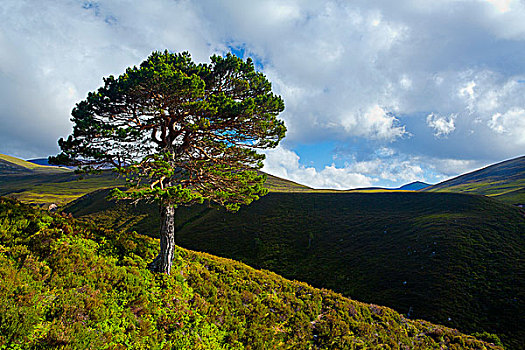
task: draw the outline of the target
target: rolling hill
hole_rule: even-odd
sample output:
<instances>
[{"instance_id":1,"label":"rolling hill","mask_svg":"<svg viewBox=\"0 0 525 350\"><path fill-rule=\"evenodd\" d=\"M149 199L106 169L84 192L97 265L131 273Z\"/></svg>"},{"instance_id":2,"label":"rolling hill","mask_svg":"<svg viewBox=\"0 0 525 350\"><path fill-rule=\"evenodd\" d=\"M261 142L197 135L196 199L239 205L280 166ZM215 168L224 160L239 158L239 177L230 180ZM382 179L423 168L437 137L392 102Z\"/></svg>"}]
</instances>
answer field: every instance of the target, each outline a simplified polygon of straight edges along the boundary
<instances>
[{"instance_id":1,"label":"rolling hill","mask_svg":"<svg viewBox=\"0 0 525 350\"><path fill-rule=\"evenodd\" d=\"M24 161L20 159L3 155L0 155L0 196L10 196L31 204L35 204L47 207L52 204L62 205L91 192L103 188L112 188L123 185L124 181L118 178L110 171L105 171L100 174L81 177L71 170L66 168L40 165Z\"/></svg>"},{"instance_id":2,"label":"rolling hill","mask_svg":"<svg viewBox=\"0 0 525 350\"><path fill-rule=\"evenodd\" d=\"M31 204L35 204L47 207L52 204L64 205L82 196L97 190L125 186L125 181L119 178L110 170L104 170L100 174L79 176L69 169L61 167L47 166L45 160L39 159L34 160L39 164L0 154L0 196L10 196ZM266 185L272 192L309 192L316 191L309 187L287 180L282 179L268 174Z\"/></svg>"},{"instance_id":3,"label":"rolling hill","mask_svg":"<svg viewBox=\"0 0 525 350\"><path fill-rule=\"evenodd\" d=\"M87 181L76 181L80 178L71 170L66 168L42 165L36 164L13 157L0 154L0 196L8 195L20 199L27 203L42 205L47 207L51 204L64 204L72 200L97 189L111 187L115 186L115 178L106 174L99 176L91 176L87 177Z\"/></svg>"},{"instance_id":4,"label":"rolling hill","mask_svg":"<svg viewBox=\"0 0 525 350\"><path fill-rule=\"evenodd\" d=\"M268 269L289 278L301 280L318 287L329 288L355 299L391 307L411 317L426 319L468 332L485 331L498 334L509 347L517 349L525 342L525 332L521 326L525 307L525 264L525 213L520 209L486 197L450 193L405 192L384 193L272 193L235 214L203 206L179 209L177 215L179 226L177 241L183 247L238 260L257 268ZM76 216L121 229L156 236L158 224L157 207L148 204L130 205L105 201L107 193L100 191L71 204L66 210Z\"/></svg>"},{"instance_id":5,"label":"rolling hill","mask_svg":"<svg viewBox=\"0 0 525 350\"><path fill-rule=\"evenodd\" d=\"M69 172L69 170L64 168L52 166L45 166L22 160L18 158L2 154L0 154L0 177L4 176L23 175L53 174L57 174Z\"/></svg>"},{"instance_id":6,"label":"rolling hill","mask_svg":"<svg viewBox=\"0 0 525 350\"><path fill-rule=\"evenodd\" d=\"M440 183L424 189L423 191L436 192L454 192L463 193L480 194L492 197L510 204L525 204L525 155L517 158L491 165L479 170L468 173Z\"/></svg>"},{"instance_id":7,"label":"rolling hill","mask_svg":"<svg viewBox=\"0 0 525 350\"><path fill-rule=\"evenodd\" d=\"M8 199L0 199L0 347L10 349L62 348L66 349L97 348L126 349L413 349L503 349L497 345L483 342L452 329L420 320L410 320L389 308L357 302L325 289L316 289L304 283L287 280L271 272L255 270L241 263L179 248L172 275L153 274L146 269L146 263L157 253L158 241L136 234L125 234L79 223L70 218L46 213ZM482 338L498 342L497 338L488 334L479 334Z\"/></svg>"}]
</instances>

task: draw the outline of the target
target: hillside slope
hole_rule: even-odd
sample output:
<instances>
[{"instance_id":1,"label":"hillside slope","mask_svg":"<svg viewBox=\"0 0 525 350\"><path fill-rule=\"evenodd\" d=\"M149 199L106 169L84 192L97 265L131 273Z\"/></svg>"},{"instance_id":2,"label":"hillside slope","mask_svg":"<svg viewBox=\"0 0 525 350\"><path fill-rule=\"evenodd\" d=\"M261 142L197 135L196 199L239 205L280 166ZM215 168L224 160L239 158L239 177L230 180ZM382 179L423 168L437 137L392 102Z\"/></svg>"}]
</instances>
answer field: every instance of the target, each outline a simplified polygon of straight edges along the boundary
<instances>
[{"instance_id":1,"label":"hillside slope","mask_svg":"<svg viewBox=\"0 0 525 350\"><path fill-rule=\"evenodd\" d=\"M110 171L104 171L100 174L94 175L84 176L82 181L79 181L81 177L68 168L36 164L17 158L0 154L0 196L8 196L13 197L28 203L40 205L46 207L52 204L62 205L93 191L103 188L112 188L126 184L123 180L119 179Z\"/></svg>"},{"instance_id":2,"label":"hillside slope","mask_svg":"<svg viewBox=\"0 0 525 350\"><path fill-rule=\"evenodd\" d=\"M84 176L80 182L81 177L77 175L70 169L36 164L13 157L0 154L0 196L7 196L14 197L26 203L37 204L47 208L50 204L64 205L88 193L102 189L125 186L125 181L116 177L111 170L104 170L100 174ZM314 190L306 186L267 174L266 186L273 192L310 192ZM44 163L42 159L38 159L39 163Z\"/></svg>"},{"instance_id":3,"label":"hillside slope","mask_svg":"<svg viewBox=\"0 0 525 350\"><path fill-rule=\"evenodd\" d=\"M52 204L62 205L70 202L82 196L98 189L112 188L126 184L122 179L118 179L111 171L105 171L100 174L81 177L68 169L66 172L54 173L49 173L43 172L36 174L21 174L0 176L0 196L8 196L16 198L27 203L40 205L46 207Z\"/></svg>"},{"instance_id":4,"label":"hillside slope","mask_svg":"<svg viewBox=\"0 0 525 350\"><path fill-rule=\"evenodd\" d=\"M353 349L357 348L448 349L502 349L492 344L483 343L458 331L419 320L409 320L387 308L353 301L331 291L315 289L303 283L290 281L269 272L255 270L237 262L179 248L172 276L154 274L145 269L147 263L154 255L158 241L135 234L126 234L77 224L73 219L38 211L10 200L0 199L0 347L22 349L51 348L202 349Z\"/></svg>"},{"instance_id":5,"label":"hillside slope","mask_svg":"<svg viewBox=\"0 0 525 350\"><path fill-rule=\"evenodd\" d=\"M486 195L511 204L525 204L525 156L524 156L498 163L473 172L468 173L440 183L424 189L422 191L437 192L456 192Z\"/></svg>"},{"instance_id":6,"label":"hillside slope","mask_svg":"<svg viewBox=\"0 0 525 350\"><path fill-rule=\"evenodd\" d=\"M392 307L402 313L448 325L466 332L482 330L500 335L507 344L516 349L525 342L523 311L525 307L525 264L525 216L522 210L485 197L448 193L397 192L368 194L364 193L272 193L235 214L231 214L204 206L179 209L177 215L179 226L177 241L184 247L240 260L252 266L271 270L289 278L307 281L315 286L329 288L356 299ZM77 202L67 209L74 214L115 227L155 235L158 229L157 207L145 204L131 206L104 201L107 193L99 192Z\"/></svg>"},{"instance_id":7,"label":"hillside slope","mask_svg":"<svg viewBox=\"0 0 525 350\"><path fill-rule=\"evenodd\" d=\"M2 154L0 154L0 176L9 175L28 175L47 174L54 173L52 174L60 173L69 172L70 170L58 167L50 166L44 166L36 164L14 157Z\"/></svg>"},{"instance_id":8,"label":"hillside slope","mask_svg":"<svg viewBox=\"0 0 525 350\"><path fill-rule=\"evenodd\" d=\"M305 185L299 184L290 180L283 179L266 173L267 179L264 185L272 192L312 192L317 191Z\"/></svg>"}]
</instances>

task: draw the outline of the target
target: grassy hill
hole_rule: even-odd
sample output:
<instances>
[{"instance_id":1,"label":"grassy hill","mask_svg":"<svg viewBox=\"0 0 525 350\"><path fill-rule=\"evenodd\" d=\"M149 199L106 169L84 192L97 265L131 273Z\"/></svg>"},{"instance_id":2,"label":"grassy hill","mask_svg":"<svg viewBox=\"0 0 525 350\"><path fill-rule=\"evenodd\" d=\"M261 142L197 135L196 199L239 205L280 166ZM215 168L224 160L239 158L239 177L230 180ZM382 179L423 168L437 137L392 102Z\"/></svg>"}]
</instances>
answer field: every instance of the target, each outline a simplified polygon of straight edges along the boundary
<instances>
[{"instance_id":1,"label":"grassy hill","mask_svg":"<svg viewBox=\"0 0 525 350\"><path fill-rule=\"evenodd\" d=\"M502 349L494 344L485 343L452 329L419 320L410 320L388 308L357 302L325 289L316 289L304 283L287 280L271 272L255 270L238 262L178 248L172 276L153 274L146 269L146 264L156 253L158 241L142 235L122 233L81 224L70 218L46 213L7 199L0 199L0 348L11 349L63 348L68 349L97 348L120 349L384 349Z\"/></svg>"},{"instance_id":2,"label":"grassy hill","mask_svg":"<svg viewBox=\"0 0 525 350\"><path fill-rule=\"evenodd\" d=\"M57 174L53 173L26 174L20 173L16 175L4 176L0 176L0 196L8 196L16 198L26 203L35 204L47 207L51 204L64 205L71 202L80 197L98 190L125 186L125 180L116 177L111 171L107 170L100 174L92 175L87 175L82 178L71 171ZM308 187L269 175L266 184L272 192L310 192L315 191Z\"/></svg>"},{"instance_id":3,"label":"grassy hill","mask_svg":"<svg viewBox=\"0 0 525 350\"><path fill-rule=\"evenodd\" d=\"M525 156L524 156L498 163L473 172L468 173L432 186L425 189L422 191L437 192L455 192L476 194L480 194L492 197L510 204L525 204Z\"/></svg>"},{"instance_id":4,"label":"grassy hill","mask_svg":"<svg viewBox=\"0 0 525 350\"><path fill-rule=\"evenodd\" d=\"M56 173L22 174L0 176L0 195L14 197L27 203L40 205L46 207L52 204L63 205L72 201L82 196L98 189L111 188L124 185L124 180L118 179L111 171L106 171L101 174L85 176L82 180L72 171L68 170L67 172Z\"/></svg>"},{"instance_id":5,"label":"grassy hill","mask_svg":"<svg viewBox=\"0 0 525 350\"><path fill-rule=\"evenodd\" d=\"M82 179L70 169L36 164L13 157L0 154L0 196L8 196L16 198L26 203L35 204L47 207L52 204L64 205L82 196L97 190L125 186L125 181L116 177L111 170L105 170L100 174L84 176ZM275 192L310 192L314 190L306 186L267 174L266 186Z\"/></svg>"},{"instance_id":6,"label":"grassy hill","mask_svg":"<svg viewBox=\"0 0 525 350\"><path fill-rule=\"evenodd\" d=\"M70 169L39 165L16 158L0 154L0 195L10 195L29 203L47 206L53 203L60 205L66 204L88 193L105 188L123 186L125 181L115 178L110 171L106 171L101 175L96 176L92 175L82 182L78 182L78 177ZM309 187L291 181L268 175L266 186L273 192L330 193L342 193L346 192L363 193L377 193L394 192L408 190L419 190L433 192L454 192L486 195L511 204L525 204L525 156L496 164L474 172L463 175L429 187L424 183L419 182L408 184L397 189L369 188L356 189L347 191L325 190L315 190Z\"/></svg>"},{"instance_id":7,"label":"grassy hill","mask_svg":"<svg viewBox=\"0 0 525 350\"><path fill-rule=\"evenodd\" d=\"M304 185L296 183L292 181L284 179L268 174L266 174L267 178L265 185L271 192L315 192L316 190Z\"/></svg>"},{"instance_id":8,"label":"grassy hill","mask_svg":"<svg viewBox=\"0 0 525 350\"><path fill-rule=\"evenodd\" d=\"M39 174L60 173L69 172L69 170L64 168L57 167L51 166L45 166L36 164L14 157L2 154L0 154L0 176L11 175L34 175Z\"/></svg>"},{"instance_id":9,"label":"grassy hill","mask_svg":"<svg viewBox=\"0 0 525 350\"><path fill-rule=\"evenodd\" d=\"M509 347L517 349L525 342L525 332L522 327L525 307L525 211L486 197L448 193L395 192L391 193L272 193L235 214L202 206L179 209L177 215L179 226L177 241L183 247L239 260L255 267L271 270L286 277L305 281L315 286L329 288L355 299L391 307L404 314L447 325L468 333L481 330L498 334ZM105 202L105 194L102 190L72 204L67 210L75 215L124 230L155 235L158 227L157 207L143 203L135 206Z\"/></svg>"},{"instance_id":10,"label":"grassy hill","mask_svg":"<svg viewBox=\"0 0 525 350\"><path fill-rule=\"evenodd\" d=\"M66 168L42 165L36 164L13 157L0 154L0 196L7 196L14 197L27 203L40 205L46 207L52 204L63 205L90 192L100 189L122 186L125 182L117 177L110 171L104 171L100 174L85 176L82 178L71 170Z\"/></svg>"}]
</instances>

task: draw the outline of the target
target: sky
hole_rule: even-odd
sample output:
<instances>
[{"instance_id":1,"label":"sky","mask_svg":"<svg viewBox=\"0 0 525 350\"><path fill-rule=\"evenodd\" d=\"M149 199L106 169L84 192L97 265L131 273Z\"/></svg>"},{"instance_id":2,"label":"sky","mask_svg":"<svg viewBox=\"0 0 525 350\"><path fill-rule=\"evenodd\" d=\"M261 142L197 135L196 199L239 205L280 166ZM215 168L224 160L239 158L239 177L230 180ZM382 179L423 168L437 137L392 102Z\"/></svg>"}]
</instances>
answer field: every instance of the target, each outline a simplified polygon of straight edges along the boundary
<instances>
[{"instance_id":1,"label":"sky","mask_svg":"<svg viewBox=\"0 0 525 350\"><path fill-rule=\"evenodd\" d=\"M266 151L265 172L317 188L345 189L372 186L394 187L414 181L434 183L493 163L523 155L525 148L525 0L375 0L315 1L175 0L47 1L1 0L0 5L0 153L28 159L58 154L57 140L71 133L70 113L75 104L102 85L102 77L122 74L127 67L140 64L153 51L189 51L196 62L208 62L211 55L232 52L244 58L253 57L257 68L272 82L273 91L283 97L286 107L281 116L289 131L277 149Z\"/></svg>"}]
</instances>

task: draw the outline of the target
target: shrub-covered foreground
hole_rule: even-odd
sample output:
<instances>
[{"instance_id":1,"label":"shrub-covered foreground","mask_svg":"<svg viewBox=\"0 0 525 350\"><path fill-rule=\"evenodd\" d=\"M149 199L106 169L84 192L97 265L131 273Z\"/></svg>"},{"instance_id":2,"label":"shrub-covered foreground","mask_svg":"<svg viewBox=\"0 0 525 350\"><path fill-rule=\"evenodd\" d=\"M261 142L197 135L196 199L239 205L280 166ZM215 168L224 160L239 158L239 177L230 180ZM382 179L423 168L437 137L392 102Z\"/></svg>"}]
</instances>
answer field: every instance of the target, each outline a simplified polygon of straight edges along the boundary
<instances>
[{"instance_id":1,"label":"shrub-covered foreground","mask_svg":"<svg viewBox=\"0 0 525 350\"><path fill-rule=\"evenodd\" d=\"M448 193L427 193L401 192L397 193L271 193L234 214L210 208L205 205L181 208L177 211L178 243L183 247L241 261L253 267L271 270L287 278L304 281L316 287L330 289L357 300L388 306L413 318L424 319L470 334L483 332L496 334L509 349L524 349L525 339L524 317L525 303L525 211L483 196ZM145 203L134 205L106 201L108 191L102 190L80 199L67 208L74 216L95 222L101 226L147 234L155 234L159 225L158 207Z\"/></svg>"},{"instance_id":2,"label":"shrub-covered foreground","mask_svg":"<svg viewBox=\"0 0 525 350\"><path fill-rule=\"evenodd\" d=\"M303 283L290 281L270 272L255 270L235 261L179 249L172 276L149 273L145 265L156 253L157 241L142 235L122 233L77 223L71 218L39 211L9 199L0 198L0 349L37 349L54 347L77 349L244 349L361 349L370 348L393 349L443 349L495 349L499 348L464 335L455 330L422 321L409 320L388 308L356 302L328 290L315 289Z\"/></svg>"}]
</instances>

